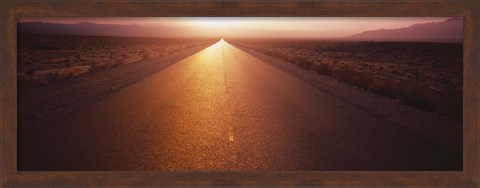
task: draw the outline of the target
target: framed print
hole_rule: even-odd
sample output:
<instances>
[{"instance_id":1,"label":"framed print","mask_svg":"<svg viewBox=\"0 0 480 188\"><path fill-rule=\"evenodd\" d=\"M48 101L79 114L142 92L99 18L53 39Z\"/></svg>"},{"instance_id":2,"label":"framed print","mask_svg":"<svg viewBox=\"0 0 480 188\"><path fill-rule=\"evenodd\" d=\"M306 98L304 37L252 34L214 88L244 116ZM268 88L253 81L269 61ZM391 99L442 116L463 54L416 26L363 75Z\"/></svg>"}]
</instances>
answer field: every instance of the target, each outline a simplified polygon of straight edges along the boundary
<instances>
[{"instance_id":1,"label":"framed print","mask_svg":"<svg viewBox=\"0 0 480 188\"><path fill-rule=\"evenodd\" d=\"M27 2L7 1L2 3L2 100L2 186L11 186L347 186L478 186L478 2L433 2L425 1L387 2L256 2L164 1L132 2L116 1L94 2Z\"/></svg>"}]
</instances>

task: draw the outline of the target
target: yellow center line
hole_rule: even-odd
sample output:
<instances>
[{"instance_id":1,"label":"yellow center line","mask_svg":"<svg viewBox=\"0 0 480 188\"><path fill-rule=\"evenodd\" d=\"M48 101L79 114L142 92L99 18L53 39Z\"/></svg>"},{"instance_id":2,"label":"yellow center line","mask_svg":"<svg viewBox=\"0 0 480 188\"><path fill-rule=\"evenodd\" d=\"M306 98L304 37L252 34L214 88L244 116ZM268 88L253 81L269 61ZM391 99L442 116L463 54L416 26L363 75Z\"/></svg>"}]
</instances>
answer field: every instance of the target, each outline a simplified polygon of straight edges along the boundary
<instances>
[{"instance_id":1,"label":"yellow center line","mask_svg":"<svg viewBox=\"0 0 480 188\"><path fill-rule=\"evenodd\" d=\"M226 108L226 123L228 127L227 131L228 133L228 140L231 142L235 141L234 140L234 131L233 116L232 109L228 100L228 91L227 76L228 72L227 71L225 58L224 51L224 43L222 43L222 59L224 75L224 84L225 90Z\"/></svg>"}]
</instances>

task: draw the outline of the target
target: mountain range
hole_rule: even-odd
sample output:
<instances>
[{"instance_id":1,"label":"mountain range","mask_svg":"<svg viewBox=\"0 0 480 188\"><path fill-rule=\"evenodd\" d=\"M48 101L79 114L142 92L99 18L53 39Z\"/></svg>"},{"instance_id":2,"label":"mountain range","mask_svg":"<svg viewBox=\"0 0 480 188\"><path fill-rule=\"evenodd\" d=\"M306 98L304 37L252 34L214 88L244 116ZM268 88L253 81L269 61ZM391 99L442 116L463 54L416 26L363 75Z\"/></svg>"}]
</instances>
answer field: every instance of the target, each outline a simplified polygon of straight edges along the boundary
<instances>
[{"instance_id":1,"label":"mountain range","mask_svg":"<svg viewBox=\"0 0 480 188\"><path fill-rule=\"evenodd\" d=\"M463 42L463 18L450 18L442 22L435 22L416 24L412 25L408 27L393 29L382 29L365 31L361 33L356 34L346 37L346 39L355 40L387 41L423 41L446 42Z\"/></svg>"}]
</instances>

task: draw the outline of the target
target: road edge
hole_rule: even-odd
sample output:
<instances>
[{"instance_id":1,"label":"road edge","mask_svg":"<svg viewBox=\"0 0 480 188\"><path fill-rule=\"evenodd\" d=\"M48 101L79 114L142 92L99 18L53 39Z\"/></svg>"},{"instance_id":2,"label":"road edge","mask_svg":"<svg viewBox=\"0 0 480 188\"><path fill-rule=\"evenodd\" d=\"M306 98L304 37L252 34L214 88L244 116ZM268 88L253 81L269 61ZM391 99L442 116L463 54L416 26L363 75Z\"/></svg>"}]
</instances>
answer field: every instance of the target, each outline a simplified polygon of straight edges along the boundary
<instances>
[{"instance_id":1,"label":"road edge","mask_svg":"<svg viewBox=\"0 0 480 188\"><path fill-rule=\"evenodd\" d=\"M123 65L109 69L97 71L75 77L47 85L28 88L24 88L18 87L18 98L19 104L17 108L23 106L23 110L17 109L18 116L18 122L17 126L19 133L24 134L46 127L50 123L68 115L84 107L92 104L141 80L145 79L153 74L197 53L202 50L212 45L211 43L199 46L193 47L184 51L165 56ZM23 100L29 100L27 103ZM22 104L23 101L28 104Z\"/></svg>"},{"instance_id":2,"label":"road edge","mask_svg":"<svg viewBox=\"0 0 480 188\"><path fill-rule=\"evenodd\" d=\"M398 101L393 100L383 96L377 95L352 85L341 82L327 76L321 75L311 70L307 70L279 59L233 43L228 43L233 46L303 81L311 85L316 88L326 92L354 106L375 116L383 119L391 123L404 128L415 134L423 137L437 144L442 145L455 152L462 152L463 145L462 130L457 128L463 125L452 121L433 113L420 110L402 104Z\"/></svg>"}]
</instances>

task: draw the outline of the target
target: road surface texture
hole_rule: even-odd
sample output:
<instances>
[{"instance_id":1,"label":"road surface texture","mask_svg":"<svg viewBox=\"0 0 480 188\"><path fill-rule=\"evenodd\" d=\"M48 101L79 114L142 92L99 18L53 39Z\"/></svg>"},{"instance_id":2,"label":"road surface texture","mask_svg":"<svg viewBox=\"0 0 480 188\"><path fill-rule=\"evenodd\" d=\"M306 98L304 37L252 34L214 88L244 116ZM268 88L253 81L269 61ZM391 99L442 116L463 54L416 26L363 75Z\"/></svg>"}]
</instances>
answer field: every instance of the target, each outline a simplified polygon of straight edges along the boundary
<instances>
[{"instance_id":1,"label":"road surface texture","mask_svg":"<svg viewBox=\"0 0 480 188\"><path fill-rule=\"evenodd\" d=\"M99 101L67 116L40 130L21 139L19 151L19 170L116 170L212 171L297 170L462 170L462 157L392 124L377 116L374 116L320 90L268 64L221 40L213 45Z\"/></svg>"}]
</instances>

